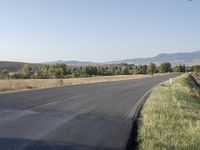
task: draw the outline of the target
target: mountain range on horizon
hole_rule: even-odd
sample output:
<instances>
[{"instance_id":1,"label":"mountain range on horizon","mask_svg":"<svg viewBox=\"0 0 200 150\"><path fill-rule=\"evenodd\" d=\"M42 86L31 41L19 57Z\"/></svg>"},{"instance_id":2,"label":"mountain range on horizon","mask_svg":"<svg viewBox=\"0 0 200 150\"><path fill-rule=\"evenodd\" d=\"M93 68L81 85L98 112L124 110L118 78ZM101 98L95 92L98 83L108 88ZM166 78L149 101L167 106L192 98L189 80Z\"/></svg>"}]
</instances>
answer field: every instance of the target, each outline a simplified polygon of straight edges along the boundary
<instances>
[{"instance_id":1,"label":"mountain range on horizon","mask_svg":"<svg viewBox=\"0 0 200 150\"><path fill-rule=\"evenodd\" d=\"M195 51L193 52L182 52L169 54L163 53L153 57L142 58L128 59L121 60L117 61L103 62L103 63L87 61L79 61L75 60L65 61L61 60L48 62L38 63L28 63L31 67L34 70L38 68L39 66L47 64L65 64L71 66L77 66L96 65L103 65L120 64L124 63L131 64L142 65L147 64L154 63L158 65L164 62L170 62L173 66L177 65L184 64L187 66L198 65L200 65L200 51ZM5 69L9 70L7 71L12 71L14 72L20 70L24 64L27 64L27 62L18 62L4 61L0 61L0 70Z\"/></svg>"},{"instance_id":2,"label":"mountain range on horizon","mask_svg":"<svg viewBox=\"0 0 200 150\"><path fill-rule=\"evenodd\" d=\"M131 64L142 65L147 64L154 63L158 65L164 62L170 62L173 66L183 64L188 65L186 66L196 65L200 64L200 51L195 51L193 52L181 52L168 54L164 53L162 53L158 55L153 57L143 58L127 59L119 61L111 62L112 63L126 63Z\"/></svg>"},{"instance_id":3,"label":"mountain range on horizon","mask_svg":"<svg viewBox=\"0 0 200 150\"><path fill-rule=\"evenodd\" d=\"M98 65L115 64L120 64L124 63L131 64L142 65L151 63L160 64L163 62L169 62L173 65L185 64L187 66L200 64L200 51L196 51L192 52L184 52L174 53L170 54L162 53L156 56L152 57L142 58L126 59L117 61L101 62L82 61L73 60L67 61L65 61L61 60L49 62L42 63L45 64L58 64L75 65L95 65L100 64Z\"/></svg>"}]
</instances>

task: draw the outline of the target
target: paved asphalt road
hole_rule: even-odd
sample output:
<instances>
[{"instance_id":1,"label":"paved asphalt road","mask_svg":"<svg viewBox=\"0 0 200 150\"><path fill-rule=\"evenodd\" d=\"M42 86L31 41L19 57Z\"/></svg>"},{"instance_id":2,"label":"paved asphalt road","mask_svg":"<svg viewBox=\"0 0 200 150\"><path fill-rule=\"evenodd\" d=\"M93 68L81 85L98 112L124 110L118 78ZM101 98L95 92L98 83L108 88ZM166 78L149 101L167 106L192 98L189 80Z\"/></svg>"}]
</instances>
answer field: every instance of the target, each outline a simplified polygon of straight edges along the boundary
<instances>
[{"instance_id":1,"label":"paved asphalt road","mask_svg":"<svg viewBox=\"0 0 200 150\"><path fill-rule=\"evenodd\" d=\"M132 127L132 120L129 115L130 112L136 102L150 89L159 83L165 80L168 80L171 75L167 75L165 76L131 80L100 83L64 87L13 93L0 94L0 150L94 150L124 150ZM177 76L177 74L173 74L172 76Z\"/></svg>"}]
</instances>

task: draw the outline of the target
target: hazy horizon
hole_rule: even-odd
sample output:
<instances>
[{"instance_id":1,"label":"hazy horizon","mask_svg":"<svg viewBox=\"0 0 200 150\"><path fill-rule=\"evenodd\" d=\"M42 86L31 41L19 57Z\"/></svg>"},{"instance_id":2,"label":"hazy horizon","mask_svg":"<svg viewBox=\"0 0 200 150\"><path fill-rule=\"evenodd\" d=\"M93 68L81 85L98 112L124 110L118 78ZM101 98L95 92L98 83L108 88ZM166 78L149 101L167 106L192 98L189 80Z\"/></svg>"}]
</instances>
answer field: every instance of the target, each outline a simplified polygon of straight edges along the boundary
<instances>
[{"instance_id":1,"label":"hazy horizon","mask_svg":"<svg viewBox=\"0 0 200 150\"><path fill-rule=\"evenodd\" d=\"M0 2L0 61L13 61L38 63L51 61L64 60L64 61L71 60L83 61L102 62L113 61L136 58L152 57L162 53L192 52L200 49L200 32L199 28L200 24L200 1L176 0L161 1L157 0L153 1L146 0L140 1L124 0L126 1L114 0L107 1L105 0L98 1L86 0L85 1L79 0L74 1L70 0L45 0L41 1L37 0L33 1L19 0L20 1L9 0Z\"/></svg>"},{"instance_id":2,"label":"hazy horizon","mask_svg":"<svg viewBox=\"0 0 200 150\"><path fill-rule=\"evenodd\" d=\"M141 57L131 58L127 58L116 60L101 61L97 61L85 60L73 60L75 59L68 60L64 60L60 59L56 60L43 61L37 62L20 61L16 61L10 60L11 61L7 60L0 60L0 61L17 62L32 63L49 63L59 61L73 61L86 62L101 63L113 62L117 61L121 61L131 59L135 59L148 58L155 57L161 54L172 54L183 53L187 53L200 52L200 50L195 50L197 51L193 51L189 52L191 51L181 52L167 53L160 53L156 55L147 57Z\"/></svg>"}]
</instances>

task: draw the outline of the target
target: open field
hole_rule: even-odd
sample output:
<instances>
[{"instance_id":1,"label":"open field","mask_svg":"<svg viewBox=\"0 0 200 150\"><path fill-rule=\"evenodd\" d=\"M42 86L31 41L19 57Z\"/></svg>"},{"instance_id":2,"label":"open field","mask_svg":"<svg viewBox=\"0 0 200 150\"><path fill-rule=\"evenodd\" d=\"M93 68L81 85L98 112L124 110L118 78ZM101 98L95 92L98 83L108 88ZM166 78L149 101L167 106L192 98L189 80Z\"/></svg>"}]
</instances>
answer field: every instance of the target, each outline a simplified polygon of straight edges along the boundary
<instances>
[{"instance_id":1,"label":"open field","mask_svg":"<svg viewBox=\"0 0 200 150\"><path fill-rule=\"evenodd\" d=\"M88 83L96 83L100 82L115 81L124 80L142 78L151 76L149 75L122 75L120 76L100 76L96 77L80 78L59 79L31 79L7 80L0 80L0 92L12 91L19 90L23 90L40 88L44 88L60 86L69 85L85 84ZM157 74L160 75L162 74Z\"/></svg>"},{"instance_id":2,"label":"open field","mask_svg":"<svg viewBox=\"0 0 200 150\"><path fill-rule=\"evenodd\" d=\"M145 103L140 115L139 124L138 142L140 150L147 150L145 149L154 150L174 150L172 149L181 150L195 150L200 149L200 89L199 85L197 85L192 76L188 75L180 78L175 82L171 85L167 83L162 84L155 89Z\"/></svg>"}]
</instances>

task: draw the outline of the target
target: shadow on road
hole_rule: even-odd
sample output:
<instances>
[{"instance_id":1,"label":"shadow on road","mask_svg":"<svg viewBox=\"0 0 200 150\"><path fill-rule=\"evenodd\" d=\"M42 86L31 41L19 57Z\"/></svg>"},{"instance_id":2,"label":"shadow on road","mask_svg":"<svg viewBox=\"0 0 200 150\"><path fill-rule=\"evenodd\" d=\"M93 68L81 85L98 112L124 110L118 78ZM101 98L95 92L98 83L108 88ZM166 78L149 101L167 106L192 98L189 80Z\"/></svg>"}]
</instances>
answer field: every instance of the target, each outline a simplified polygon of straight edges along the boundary
<instances>
[{"instance_id":1,"label":"shadow on road","mask_svg":"<svg viewBox=\"0 0 200 150\"><path fill-rule=\"evenodd\" d=\"M137 141L138 133L138 127L139 121L138 116L133 122L133 123L130 135L126 146L126 150L137 150L138 148L138 139Z\"/></svg>"}]
</instances>

